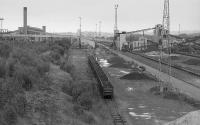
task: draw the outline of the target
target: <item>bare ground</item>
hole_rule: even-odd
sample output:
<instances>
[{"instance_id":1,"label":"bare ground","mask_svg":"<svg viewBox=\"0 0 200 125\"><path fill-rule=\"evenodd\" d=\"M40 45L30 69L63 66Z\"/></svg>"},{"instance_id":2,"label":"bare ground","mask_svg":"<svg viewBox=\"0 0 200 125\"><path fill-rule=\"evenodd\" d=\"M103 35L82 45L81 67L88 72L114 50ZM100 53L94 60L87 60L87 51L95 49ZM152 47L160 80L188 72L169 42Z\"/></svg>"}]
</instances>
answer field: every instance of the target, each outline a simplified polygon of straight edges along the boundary
<instances>
[{"instance_id":1,"label":"bare ground","mask_svg":"<svg viewBox=\"0 0 200 125\"><path fill-rule=\"evenodd\" d=\"M72 49L70 53L71 56L69 57L70 61L70 63L74 65L75 67L74 73L72 73L76 75L72 77L74 78L78 81L92 81L92 82L96 87L97 82L88 64L87 55L93 50L81 49L83 50L77 49ZM109 110L109 108L108 108L103 100L102 98L101 100L100 94L97 98L96 102L93 103L93 107L90 112L95 119L95 123L92 124L97 125L111 125L113 124L112 121Z\"/></svg>"},{"instance_id":2,"label":"bare ground","mask_svg":"<svg viewBox=\"0 0 200 125\"><path fill-rule=\"evenodd\" d=\"M158 125L163 124L169 121L171 121L182 116L188 112L195 110L197 110L195 108L183 102L177 100L173 100L165 99L160 96L156 96L154 95L150 92L150 88L158 84L156 81L152 80L127 80L119 79L121 74L121 76L126 74L123 74L118 72L125 71L131 71L128 69L124 70L123 68L109 67L104 67L104 70L108 72L112 81L114 87L115 99L117 102L119 106L120 111L123 115L129 124L140 125ZM106 59L113 58L115 55L108 53L102 49L97 52L99 56L99 58L104 58Z\"/></svg>"}]
</instances>

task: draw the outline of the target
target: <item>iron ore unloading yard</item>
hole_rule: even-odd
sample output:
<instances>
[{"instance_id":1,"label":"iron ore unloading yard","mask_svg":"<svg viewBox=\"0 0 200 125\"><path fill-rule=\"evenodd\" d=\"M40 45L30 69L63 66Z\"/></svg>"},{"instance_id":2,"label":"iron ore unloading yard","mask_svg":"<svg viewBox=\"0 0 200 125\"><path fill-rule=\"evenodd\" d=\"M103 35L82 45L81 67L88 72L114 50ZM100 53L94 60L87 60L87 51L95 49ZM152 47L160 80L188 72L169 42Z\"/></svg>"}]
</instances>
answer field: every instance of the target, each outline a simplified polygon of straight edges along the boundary
<instances>
[{"instance_id":1,"label":"iron ore unloading yard","mask_svg":"<svg viewBox=\"0 0 200 125\"><path fill-rule=\"evenodd\" d=\"M200 30L194 31L196 27L199 27L199 21L194 15L200 8L195 6L200 4L199 0L190 0L193 2L181 1L177 1L163 0L164 7L162 12L159 7L161 3L157 0L146 2L137 0L117 1L113 2L92 0L76 1L49 1L45 0L41 1L37 0L27 2L23 1L11 1L2 0L0 7L0 18L1 25L0 30L0 125L200 125ZM13 29L18 23L18 13L21 8L23 23L17 29ZM73 16L78 14L82 14L77 17L78 23L78 31L74 32L76 29ZM136 27L148 26L150 23L155 25L141 29ZM159 24L155 24L160 17L163 21ZM110 25L114 17L114 30ZM175 27L178 20L182 25L178 24L178 32ZM90 31L94 24L96 23L95 31ZM187 15L182 5L187 6ZM114 14L112 16L110 8L114 6L113 10ZM120 27L123 31L119 31L118 21L119 17ZM102 20L97 23L93 21L100 18ZM40 23L46 24L36 28ZM112 29L112 34L108 29ZM163 13L162 17L159 12Z\"/></svg>"}]
</instances>

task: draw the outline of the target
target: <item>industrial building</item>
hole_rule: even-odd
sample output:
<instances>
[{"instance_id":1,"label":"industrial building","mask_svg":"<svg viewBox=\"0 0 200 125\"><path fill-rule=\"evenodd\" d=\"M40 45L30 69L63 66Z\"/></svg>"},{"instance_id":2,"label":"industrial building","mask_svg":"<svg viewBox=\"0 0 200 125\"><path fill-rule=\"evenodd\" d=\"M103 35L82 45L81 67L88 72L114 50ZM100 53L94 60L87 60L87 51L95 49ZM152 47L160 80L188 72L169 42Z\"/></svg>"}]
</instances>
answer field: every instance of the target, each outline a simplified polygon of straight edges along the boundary
<instances>
[{"instance_id":1,"label":"industrial building","mask_svg":"<svg viewBox=\"0 0 200 125\"><path fill-rule=\"evenodd\" d=\"M23 25L22 27L18 27L18 30L15 31L11 34L15 34L30 35L44 35L48 34L46 31L46 26L42 26L41 28L29 26L28 24L27 13L27 7L24 7L23 10ZM28 40L33 41L41 41L45 40L45 38L35 37L29 37ZM24 39L20 37L19 38L15 38L16 40L20 40Z\"/></svg>"},{"instance_id":2,"label":"industrial building","mask_svg":"<svg viewBox=\"0 0 200 125\"><path fill-rule=\"evenodd\" d=\"M46 34L46 26L42 26L42 28L33 27L29 26L26 26L26 28L24 27L19 27L18 29L18 33L21 34L29 34L38 35L42 35Z\"/></svg>"},{"instance_id":3,"label":"industrial building","mask_svg":"<svg viewBox=\"0 0 200 125\"><path fill-rule=\"evenodd\" d=\"M28 26L27 15L27 7L24 7L23 10L23 27L19 27L18 29L18 33L21 34L27 34L40 35L44 35L46 32L46 26L42 26L42 28L40 28Z\"/></svg>"},{"instance_id":4,"label":"industrial building","mask_svg":"<svg viewBox=\"0 0 200 125\"><path fill-rule=\"evenodd\" d=\"M149 43L148 42L147 38L143 37L140 37L138 41L133 41L129 43L130 45L130 49L131 47L133 51L139 50L143 50L147 49L148 44L151 44Z\"/></svg>"},{"instance_id":5,"label":"industrial building","mask_svg":"<svg viewBox=\"0 0 200 125\"><path fill-rule=\"evenodd\" d=\"M0 30L1 31L1 35L0 39L5 40L9 40L26 41L37 41L35 42L44 41L51 41L58 40L66 38L70 38L74 35L72 34L65 34L47 33L46 30L46 26L42 26L41 28L29 26L28 24L27 17L27 7L24 7L23 10L23 23L22 27L18 27L18 29L14 31L2 30Z\"/></svg>"}]
</instances>

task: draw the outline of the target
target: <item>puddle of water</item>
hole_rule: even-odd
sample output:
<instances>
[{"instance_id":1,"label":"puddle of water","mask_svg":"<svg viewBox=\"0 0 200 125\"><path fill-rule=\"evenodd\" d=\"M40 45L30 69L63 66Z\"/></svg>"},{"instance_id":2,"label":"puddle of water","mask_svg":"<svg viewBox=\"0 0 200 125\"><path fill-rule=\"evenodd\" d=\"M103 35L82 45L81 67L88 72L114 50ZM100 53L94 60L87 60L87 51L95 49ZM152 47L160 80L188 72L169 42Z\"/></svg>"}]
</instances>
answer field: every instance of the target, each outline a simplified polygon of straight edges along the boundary
<instances>
[{"instance_id":1,"label":"puddle of water","mask_svg":"<svg viewBox=\"0 0 200 125\"><path fill-rule=\"evenodd\" d=\"M125 74L129 74L130 72L125 71L121 70L120 72Z\"/></svg>"},{"instance_id":2,"label":"puddle of water","mask_svg":"<svg viewBox=\"0 0 200 125\"><path fill-rule=\"evenodd\" d=\"M140 115L135 113L136 112L129 112L130 115L134 117L140 117L146 119L151 119L152 115L151 117L150 113L144 113Z\"/></svg>"},{"instance_id":3,"label":"puddle of water","mask_svg":"<svg viewBox=\"0 0 200 125\"><path fill-rule=\"evenodd\" d=\"M111 74L110 72L110 76L121 77L121 75L115 74Z\"/></svg>"},{"instance_id":4,"label":"puddle of water","mask_svg":"<svg viewBox=\"0 0 200 125\"><path fill-rule=\"evenodd\" d=\"M135 108L128 108L129 110L133 110Z\"/></svg>"},{"instance_id":5,"label":"puddle of water","mask_svg":"<svg viewBox=\"0 0 200 125\"><path fill-rule=\"evenodd\" d=\"M146 106L142 105L137 106L140 108L146 108Z\"/></svg>"},{"instance_id":6,"label":"puddle of water","mask_svg":"<svg viewBox=\"0 0 200 125\"><path fill-rule=\"evenodd\" d=\"M103 59L99 59L99 62L107 62L107 60Z\"/></svg>"},{"instance_id":7,"label":"puddle of water","mask_svg":"<svg viewBox=\"0 0 200 125\"><path fill-rule=\"evenodd\" d=\"M129 87L128 86L127 91L131 92L135 90L131 87Z\"/></svg>"},{"instance_id":8,"label":"puddle of water","mask_svg":"<svg viewBox=\"0 0 200 125\"><path fill-rule=\"evenodd\" d=\"M99 59L100 66L103 67L109 67L110 66L110 62L109 64L108 61L104 59Z\"/></svg>"},{"instance_id":9,"label":"puddle of water","mask_svg":"<svg viewBox=\"0 0 200 125\"><path fill-rule=\"evenodd\" d=\"M166 121L156 119L153 121L157 124L155 125L161 125L167 123Z\"/></svg>"}]
</instances>

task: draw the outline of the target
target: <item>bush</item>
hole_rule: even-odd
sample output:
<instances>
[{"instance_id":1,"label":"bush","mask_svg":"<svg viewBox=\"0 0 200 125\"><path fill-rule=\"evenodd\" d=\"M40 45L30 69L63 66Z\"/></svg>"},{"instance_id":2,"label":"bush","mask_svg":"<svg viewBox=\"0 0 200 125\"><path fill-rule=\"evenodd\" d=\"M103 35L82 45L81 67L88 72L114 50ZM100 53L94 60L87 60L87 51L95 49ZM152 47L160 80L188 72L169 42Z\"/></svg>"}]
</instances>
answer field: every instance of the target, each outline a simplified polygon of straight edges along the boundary
<instances>
[{"instance_id":1,"label":"bush","mask_svg":"<svg viewBox=\"0 0 200 125\"><path fill-rule=\"evenodd\" d=\"M3 109L8 100L7 95L7 91L6 91L2 89L0 89L0 109Z\"/></svg>"},{"instance_id":2,"label":"bush","mask_svg":"<svg viewBox=\"0 0 200 125\"><path fill-rule=\"evenodd\" d=\"M50 54L52 63L57 64L59 64L60 60L61 57L59 53L55 52L51 52Z\"/></svg>"},{"instance_id":3,"label":"bush","mask_svg":"<svg viewBox=\"0 0 200 125\"><path fill-rule=\"evenodd\" d=\"M8 106L8 104L5 108L4 114L3 115L5 122L9 125L15 125L17 121L17 115L15 111L12 106Z\"/></svg>"},{"instance_id":4,"label":"bush","mask_svg":"<svg viewBox=\"0 0 200 125\"><path fill-rule=\"evenodd\" d=\"M12 125L16 124L17 120L17 117L24 117L28 109L27 110L27 105L32 105L26 101L25 91L29 91L34 89L32 88L40 88L42 85L47 87L47 82L49 85L49 80L45 74L45 73L49 71L50 67L48 61L50 60L44 61L39 54L40 54L50 48L48 47L50 46L40 47L38 50L39 45L43 45L43 44L23 42L12 42L14 43L9 42L5 44L0 43L0 124L4 125ZM47 113L50 109L54 114L56 110L52 108L56 106L47 107L45 107L49 105L47 101L47 103L42 102L40 108L39 106L39 111ZM59 53L57 52L59 59L60 57L60 48L63 49L63 47L59 47ZM11 43L13 48L11 49L9 45Z\"/></svg>"},{"instance_id":5,"label":"bush","mask_svg":"<svg viewBox=\"0 0 200 125\"><path fill-rule=\"evenodd\" d=\"M0 56L6 58L8 58L10 54L10 53L12 50L9 45L4 43L0 43Z\"/></svg>"},{"instance_id":6,"label":"bush","mask_svg":"<svg viewBox=\"0 0 200 125\"><path fill-rule=\"evenodd\" d=\"M72 74L72 72L74 69L75 68L74 65L66 63L65 61L64 64L63 62L60 66L60 70L61 69L71 74Z\"/></svg>"},{"instance_id":7,"label":"bush","mask_svg":"<svg viewBox=\"0 0 200 125\"><path fill-rule=\"evenodd\" d=\"M58 45L54 45L52 48L53 51L59 53L60 55L64 55L64 50L65 52L64 47Z\"/></svg>"},{"instance_id":8,"label":"bush","mask_svg":"<svg viewBox=\"0 0 200 125\"><path fill-rule=\"evenodd\" d=\"M89 92L86 92L82 93L79 97L78 95L77 103L79 103L84 109L88 110L92 108L92 96Z\"/></svg>"},{"instance_id":9,"label":"bush","mask_svg":"<svg viewBox=\"0 0 200 125\"><path fill-rule=\"evenodd\" d=\"M36 53L31 50L23 49L19 48L15 48L12 54L13 59L14 59L20 62L21 64L29 66L36 66L37 62L37 59L40 57L36 56Z\"/></svg>"},{"instance_id":10,"label":"bush","mask_svg":"<svg viewBox=\"0 0 200 125\"><path fill-rule=\"evenodd\" d=\"M63 47L68 50L71 45L71 40L70 39L67 39L63 40L57 41L54 43L58 44L58 45Z\"/></svg>"},{"instance_id":11,"label":"bush","mask_svg":"<svg viewBox=\"0 0 200 125\"><path fill-rule=\"evenodd\" d=\"M67 84L63 84L62 89L63 92L71 96L74 94L72 94L73 88L71 81L69 84L65 83Z\"/></svg>"},{"instance_id":12,"label":"bush","mask_svg":"<svg viewBox=\"0 0 200 125\"><path fill-rule=\"evenodd\" d=\"M95 122L95 120L92 114L86 113L85 112L83 116L82 114L82 119L81 117L82 121L83 121L88 124L94 124Z\"/></svg>"},{"instance_id":13,"label":"bush","mask_svg":"<svg viewBox=\"0 0 200 125\"><path fill-rule=\"evenodd\" d=\"M33 83L38 83L40 79L41 76L39 74L37 70L38 69L36 69L33 67L29 67L21 65L17 64L19 65L16 65L15 70L14 76L13 76L16 81L17 86L21 87L25 90L28 91L32 89L33 85Z\"/></svg>"},{"instance_id":14,"label":"bush","mask_svg":"<svg viewBox=\"0 0 200 125\"><path fill-rule=\"evenodd\" d=\"M83 110L81 106L77 104L74 104L73 107L74 112L78 115L79 115L83 114Z\"/></svg>"},{"instance_id":15,"label":"bush","mask_svg":"<svg viewBox=\"0 0 200 125\"><path fill-rule=\"evenodd\" d=\"M32 51L30 52L27 50L23 50L15 49L13 55L12 54L13 59L11 60L15 60L26 66L30 66L35 67L38 71L40 75L42 75L49 71L49 63L43 61L40 57L36 55L36 53Z\"/></svg>"},{"instance_id":16,"label":"bush","mask_svg":"<svg viewBox=\"0 0 200 125\"><path fill-rule=\"evenodd\" d=\"M24 96L20 94L19 94L15 96L15 101L16 99L15 106L17 114L21 116L22 118L26 112L27 101L25 97L26 96Z\"/></svg>"},{"instance_id":17,"label":"bush","mask_svg":"<svg viewBox=\"0 0 200 125\"><path fill-rule=\"evenodd\" d=\"M42 75L43 75L47 72L49 72L50 68L50 67L49 63L41 61L38 61L37 65L37 69L41 76Z\"/></svg>"},{"instance_id":18,"label":"bush","mask_svg":"<svg viewBox=\"0 0 200 125\"><path fill-rule=\"evenodd\" d=\"M6 67L5 69L6 64L5 60L1 59L0 60L0 77L4 77L6 74Z\"/></svg>"},{"instance_id":19,"label":"bush","mask_svg":"<svg viewBox=\"0 0 200 125\"><path fill-rule=\"evenodd\" d=\"M82 88L77 86L78 85L74 86L73 86L72 90L72 94L73 100L74 101L76 102L78 98L81 94L82 92Z\"/></svg>"},{"instance_id":20,"label":"bush","mask_svg":"<svg viewBox=\"0 0 200 125\"><path fill-rule=\"evenodd\" d=\"M6 74L10 77L12 77L15 71L15 68L16 60L12 58L9 58L6 63Z\"/></svg>"},{"instance_id":21,"label":"bush","mask_svg":"<svg viewBox=\"0 0 200 125\"><path fill-rule=\"evenodd\" d=\"M73 85L71 87L67 86L68 93L71 92L72 92L73 101L78 104L85 110L90 110L92 107L93 103L94 93L95 89L93 85L90 81L79 81L75 83L73 83Z\"/></svg>"},{"instance_id":22,"label":"bush","mask_svg":"<svg viewBox=\"0 0 200 125\"><path fill-rule=\"evenodd\" d=\"M48 51L49 49L49 44L46 42L38 42L35 46L34 48L37 52L38 53L40 54Z\"/></svg>"}]
</instances>

